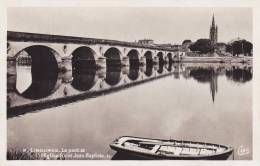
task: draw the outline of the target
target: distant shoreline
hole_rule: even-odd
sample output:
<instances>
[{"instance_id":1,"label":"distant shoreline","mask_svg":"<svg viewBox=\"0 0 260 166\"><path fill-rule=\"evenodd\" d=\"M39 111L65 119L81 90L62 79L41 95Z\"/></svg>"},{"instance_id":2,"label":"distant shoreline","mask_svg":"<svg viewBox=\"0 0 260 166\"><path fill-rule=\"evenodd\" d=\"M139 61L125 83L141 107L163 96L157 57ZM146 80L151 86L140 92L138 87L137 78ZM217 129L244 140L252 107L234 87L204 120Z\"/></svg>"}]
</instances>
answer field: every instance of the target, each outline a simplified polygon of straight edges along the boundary
<instances>
[{"instance_id":1,"label":"distant shoreline","mask_svg":"<svg viewBox=\"0 0 260 166\"><path fill-rule=\"evenodd\" d=\"M180 59L180 62L192 62L196 63L198 62L209 63L213 63L211 62L216 63L252 63L253 61L253 57L222 57L218 56L210 57L193 57L187 56Z\"/></svg>"}]
</instances>

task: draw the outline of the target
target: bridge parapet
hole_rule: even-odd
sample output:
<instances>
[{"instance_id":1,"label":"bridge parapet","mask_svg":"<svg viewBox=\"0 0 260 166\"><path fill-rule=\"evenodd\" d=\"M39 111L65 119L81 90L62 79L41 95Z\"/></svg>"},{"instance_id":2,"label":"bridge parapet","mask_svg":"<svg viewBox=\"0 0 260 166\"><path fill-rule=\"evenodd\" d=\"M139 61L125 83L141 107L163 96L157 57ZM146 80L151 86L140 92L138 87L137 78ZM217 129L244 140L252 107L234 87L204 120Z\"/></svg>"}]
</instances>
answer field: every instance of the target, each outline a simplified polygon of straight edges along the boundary
<instances>
[{"instance_id":1,"label":"bridge parapet","mask_svg":"<svg viewBox=\"0 0 260 166\"><path fill-rule=\"evenodd\" d=\"M43 34L29 33L21 32L7 31L7 40L10 41L17 41L26 42L30 41L35 42L41 42L58 43L62 43L67 44L65 43L83 44L92 45L97 44L110 45L114 45L127 47L144 48L157 50L166 51L177 51L176 49L168 48L161 47L157 46L142 44L134 42L129 42L113 40L103 39L90 38L80 37L67 36L55 35Z\"/></svg>"}]
</instances>

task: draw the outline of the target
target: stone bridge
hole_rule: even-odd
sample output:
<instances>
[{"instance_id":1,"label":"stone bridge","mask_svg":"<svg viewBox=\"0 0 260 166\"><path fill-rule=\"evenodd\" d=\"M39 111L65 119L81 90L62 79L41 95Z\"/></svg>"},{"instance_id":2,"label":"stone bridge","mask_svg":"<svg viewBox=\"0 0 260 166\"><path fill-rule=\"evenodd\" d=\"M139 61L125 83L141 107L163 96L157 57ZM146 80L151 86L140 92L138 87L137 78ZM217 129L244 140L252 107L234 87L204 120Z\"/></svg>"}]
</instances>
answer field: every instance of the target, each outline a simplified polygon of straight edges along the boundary
<instances>
[{"instance_id":1,"label":"stone bridge","mask_svg":"<svg viewBox=\"0 0 260 166\"><path fill-rule=\"evenodd\" d=\"M178 54L177 50L150 45L145 45L137 43L112 40L65 36L41 34L28 33L8 31L7 34L7 53L8 75L16 75L16 65L17 58L21 55L28 55L31 57L33 70L38 72L44 70L46 72L55 70L60 71L68 71L74 69L78 69L86 67L94 67L103 68L115 65L128 66L143 65L147 64L174 61L178 59Z\"/></svg>"}]
</instances>

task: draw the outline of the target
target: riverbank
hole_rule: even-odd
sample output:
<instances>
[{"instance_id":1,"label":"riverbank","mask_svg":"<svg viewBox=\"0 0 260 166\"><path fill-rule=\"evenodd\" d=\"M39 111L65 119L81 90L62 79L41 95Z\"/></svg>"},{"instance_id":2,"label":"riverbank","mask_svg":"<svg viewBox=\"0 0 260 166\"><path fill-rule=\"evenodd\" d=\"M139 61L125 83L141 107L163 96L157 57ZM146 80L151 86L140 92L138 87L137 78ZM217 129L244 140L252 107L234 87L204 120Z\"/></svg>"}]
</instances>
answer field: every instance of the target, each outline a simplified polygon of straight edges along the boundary
<instances>
[{"instance_id":1,"label":"riverbank","mask_svg":"<svg viewBox=\"0 0 260 166\"><path fill-rule=\"evenodd\" d=\"M222 57L218 56L208 57L191 57L185 56L187 57L183 57L180 61L181 62L193 62L198 63L196 62L213 63L252 63L253 61L253 57Z\"/></svg>"}]
</instances>

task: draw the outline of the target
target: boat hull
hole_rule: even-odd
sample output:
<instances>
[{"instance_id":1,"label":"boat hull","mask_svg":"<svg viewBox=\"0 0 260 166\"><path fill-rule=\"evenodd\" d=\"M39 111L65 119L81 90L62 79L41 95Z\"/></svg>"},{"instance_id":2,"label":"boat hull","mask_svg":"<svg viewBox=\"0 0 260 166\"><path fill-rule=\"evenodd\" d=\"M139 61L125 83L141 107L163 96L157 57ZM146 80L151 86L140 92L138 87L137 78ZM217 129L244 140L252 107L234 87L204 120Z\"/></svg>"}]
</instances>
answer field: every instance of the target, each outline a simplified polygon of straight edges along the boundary
<instances>
[{"instance_id":1,"label":"boat hull","mask_svg":"<svg viewBox=\"0 0 260 166\"><path fill-rule=\"evenodd\" d=\"M216 153L212 154L205 155L167 155L159 153L155 153L159 149L161 148L158 148L160 144L165 146L166 144L165 143L169 144L173 143L169 141L178 141L176 140L164 140L154 139L142 138L127 136L123 136L118 139L112 143L110 144L110 148L118 152L117 155L124 156L128 159L130 158L137 159L159 160L227 160L233 152L233 150L231 147L227 147L222 145L208 143L196 142L190 142L190 144L195 143L204 145L203 149L207 148L207 146L212 146L220 148L224 148L223 152ZM144 143L148 145L150 144L155 145L157 144L157 149L156 151L156 147L155 146L155 151L151 150L142 150L134 149L130 147L126 147L122 144L129 141L138 141L143 144Z\"/></svg>"}]
</instances>

